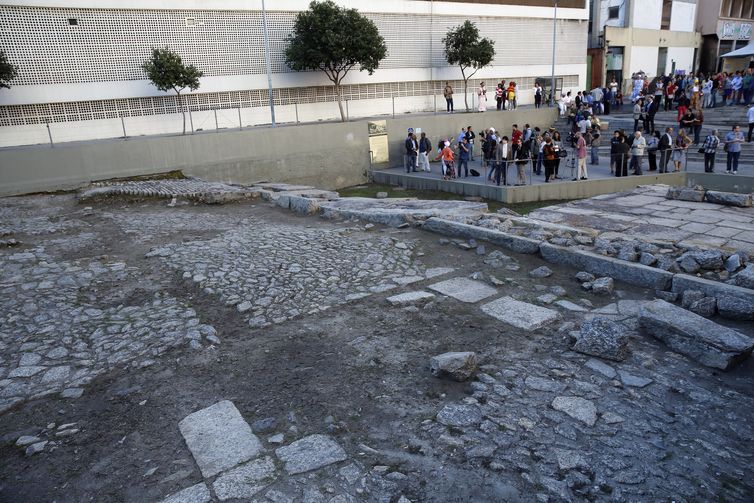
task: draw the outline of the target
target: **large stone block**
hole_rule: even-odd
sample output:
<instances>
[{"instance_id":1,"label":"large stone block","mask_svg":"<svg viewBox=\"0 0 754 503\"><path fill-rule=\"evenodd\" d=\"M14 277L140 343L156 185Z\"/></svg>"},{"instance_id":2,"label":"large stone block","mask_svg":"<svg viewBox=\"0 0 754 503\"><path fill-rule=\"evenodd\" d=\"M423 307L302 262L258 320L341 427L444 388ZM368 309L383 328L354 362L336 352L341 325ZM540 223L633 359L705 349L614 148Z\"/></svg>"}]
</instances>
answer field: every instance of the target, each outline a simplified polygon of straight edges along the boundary
<instances>
[{"instance_id":1,"label":"large stone block","mask_svg":"<svg viewBox=\"0 0 754 503\"><path fill-rule=\"evenodd\" d=\"M629 337L625 327L613 321L599 317L595 317L594 319L584 322L577 340L573 347L575 351L590 355L609 359L617 361L623 361L628 355L628 343Z\"/></svg>"},{"instance_id":2,"label":"large stone block","mask_svg":"<svg viewBox=\"0 0 754 503\"><path fill-rule=\"evenodd\" d=\"M597 276L606 276L632 285L661 290L666 290L670 288L674 276L670 272L636 263L623 261L615 258L598 254L584 250L562 247L543 242L540 246L540 252L546 261L560 265L568 266L591 273Z\"/></svg>"},{"instance_id":3,"label":"large stone block","mask_svg":"<svg viewBox=\"0 0 754 503\"><path fill-rule=\"evenodd\" d=\"M315 434L298 440L287 446L281 447L275 450L275 452L279 459L285 463L285 470L290 474L294 474L303 473L336 463L347 459L347 455L340 445L327 435Z\"/></svg>"},{"instance_id":4,"label":"large stone block","mask_svg":"<svg viewBox=\"0 0 754 503\"><path fill-rule=\"evenodd\" d=\"M673 277L672 286L672 291L680 295L689 290L698 290L708 297L715 297L718 302L718 313L725 318L747 320L754 319L754 291L750 289L697 277L683 274L677 274Z\"/></svg>"},{"instance_id":5,"label":"large stone block","mask_svg":"<svg viewBox=\"0 0 754 503\"><path fill-rule=\"evenodd\" d=\"M707 191L705 196L706 202L730 206L743 207L752 207L752 194L743 194L726 192L712 191Z\"/></svg>"},{"instance_id":6,"label":"large stone block","mask_svg":"<svg viewBox=\"0 0 754 503\"><path fill-rule=\"evenodd\" d=\"M688 356L706 366L727 370L735 364L749 356L754 348L754 340L736 331L713 322L693 313L662 300L657 300L644 305L639 311L639 326L642 331L662 341L673 350Z\"/></svg>"},{"instance_id":7,"label":"large stone block","mask_svg":"<svg viewBox=\"0 0 754 503\"><path fill-rule=\"evenodd\" d=\"M428 288L466 303L474 303L493 295L497 293L496 289L485 284L468 278L458 277L430 285Z\"/></svg>"},{"instance_id":8,"label":"large stone block","mask_svg":"<svg viewBox=\"0 0 754 503\"><path fill-rule=\"evenodd\" d=\"M248 460L256 456L261 451L261 444L232 402L226 400L217 403L209 407L190 414L179 423L179 428L204 477L208 478Z\"/></svg>"},{"instance_id":9,"label":"large stone block","mask_svg":"<svg viewBox=\"0 0 754 503\"><path fill-rule=\"evenodd\" d=\"M461 382L471 378L477 370L477 360L476 353L472 352L448 352L433 357L430 361L430 372L436 377L446 377Z\"/></svg>"},{"instance_id":10,"label":"large stone block","mask_svg":"<svg viewBox=\"0 0 754 503\"><path fill-rule=\"evenodd\" d=\"M524 330L532 331L542 327L558 319L559 313L553 310L524 302L518 301L510 297L505 297L481 306L482 311L491 316L503 322Z\"/></svg>"},{"instance_id":11,"label":"large stone block","mask_svg":"<svg viewBox=\"0 0 754 503\"><path fill-rule=\"evenodd\" d=\"M704 201L705 195L705 190L699 190L687 187L671 187L668 191L666 197L668 199L681 200L685 201L700 202Z\"/></svg>"},{"instance_id":12,"label":"large stone block","mask_svg":"<svg viewBox=\"0 0 754 503\"><path fill-rule=\"evenodd\" d=\"M532 254L536 253L539 248L540 241L499 231L438 218L430 218L423 224L422 229L448 236L459 237L486 241L513 251L519 253Z\"/></svg>"}]
</instances>

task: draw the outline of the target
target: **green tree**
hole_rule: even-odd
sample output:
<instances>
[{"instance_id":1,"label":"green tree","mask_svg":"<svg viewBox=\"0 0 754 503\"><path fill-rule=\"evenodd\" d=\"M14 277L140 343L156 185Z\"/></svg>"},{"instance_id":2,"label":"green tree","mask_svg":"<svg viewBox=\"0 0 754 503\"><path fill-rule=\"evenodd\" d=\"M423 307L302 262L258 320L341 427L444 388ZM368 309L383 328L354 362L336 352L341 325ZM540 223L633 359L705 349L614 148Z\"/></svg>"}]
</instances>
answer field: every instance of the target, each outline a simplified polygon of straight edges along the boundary
<instances>
[{"instance_id":1,"label":"green tree","mask_svg":"<svg viewBox=\"0 0 754 503\"><path fill-rule=\"evenodd\" d=\"M490 64L495 55L494 42L487 38L480 38L478 29L475 24L466 20L462 25L450 29L443 40L445 47L445 56L449 64L460 66L464 83L464 95L466 108L469 112L467 94L468 80L480 69ZM474 69L470 74L465 73L470 69Z\"/></svg>"},{"instance_id":2,"label":"green tree","mask_svg":"<svg viewBox=\"0 0 754 503\"><path fill-rule=\"evenodd\" d=\"M307 11L300 12L296 15L293 33L288 37L289 45L285 51L287 64L295 71L314 70L322 70L334 85L342 121L346 120L342 102L341 83L351 69L359 64L359 71L367 71L370 76L387 54L386 44L374 23L354 9L341 8L330 0L322 2L312 1Z\"/></svg>"},{"instance_id":3,"label":"green tree","mask_svg":"<svg viewBox=\"0 0 754 503\"><path fill-rule=\"evenodd\" d=\"M10 63L5 52L0 50L0 88L11 88L10 81L14 79L17 75L18 68L14 65Z\"/></svg>"},{"instance_id":4,"label":"green tree","mask_svg":"<svg viewBox=\"0 0 754 503\"><path fill-rule=\"evenodd\" d=\"M199 88L200 84L199 80L204 74L193 65L185 65L178 54L166 48L164 49L152 49L151 58L144 63L142 67L150 81L161 91L173 90L176 94L183 119L183 135L186 131L186 122L185 111L180 93L187 87L193 91Z\"/></svg>"}]
</instances>

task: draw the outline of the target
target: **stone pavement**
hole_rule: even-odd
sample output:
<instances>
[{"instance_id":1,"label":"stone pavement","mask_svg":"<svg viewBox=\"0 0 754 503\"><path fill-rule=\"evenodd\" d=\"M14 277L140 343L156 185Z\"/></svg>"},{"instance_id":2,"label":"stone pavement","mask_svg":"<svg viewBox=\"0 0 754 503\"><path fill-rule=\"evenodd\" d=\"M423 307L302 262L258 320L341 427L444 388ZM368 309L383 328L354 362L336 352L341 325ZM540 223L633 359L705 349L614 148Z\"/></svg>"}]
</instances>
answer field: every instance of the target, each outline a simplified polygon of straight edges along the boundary
<instances>
[{"instance_id":1,"label":"stone pavement","mask_svg":"<svg viewBox=\"0 0 754 503\"><path fill-rule=\"evenodd\" d=\"M668 186L654 185L640 187L630 192L609 194L538 209L529 214L530 218L579 227L593 228L601 231L604 238L616 235L622 235L649 240L665 241L682 246L693 246L726 248L732 251L742 250L754 255L754 208L737 208L708 203L665 199Z\"/></svg>"}]
</instances>

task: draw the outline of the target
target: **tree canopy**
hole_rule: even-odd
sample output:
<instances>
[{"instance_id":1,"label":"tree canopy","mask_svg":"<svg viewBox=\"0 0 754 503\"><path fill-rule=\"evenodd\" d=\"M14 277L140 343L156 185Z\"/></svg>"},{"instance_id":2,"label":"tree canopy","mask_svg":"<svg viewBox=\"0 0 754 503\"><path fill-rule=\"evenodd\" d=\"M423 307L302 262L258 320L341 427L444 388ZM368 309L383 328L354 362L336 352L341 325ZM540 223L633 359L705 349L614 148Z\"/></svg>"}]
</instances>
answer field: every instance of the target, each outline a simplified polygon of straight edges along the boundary
<instances>
[{"instance_id":1,"label":"tree canopy","mask_svg":"<svg viewBox=\"0 0 754 503\"><path fill-rule=\"evenodd\" d=\"M199 80L204 74L193 65L185 65L178 54L166 48L162 49L154 48L150 59L145 62L142 67L150 81L161 91L166 91L173 90L178 94L187 87L193 91L199 88L200 84Z\"/></svg>"},{"instance_id":2,"label":"tree canopy","mask_svg":"<svg viewBox=\"0 0 754 503\"><path fill-rule=\"evenodd\" d=\"M468 80L480 69L490 64L495 55L494 42L487 38L480 38L479 31L475 24L467 20L461 25L449 30L443 40L445 47L445 56L449 64L460 66L464 82L464 96L466 99L466 91ZM474 69L470 74L465 73L470 69ZM468 100L466 106L468 111Z\"/></svg>"},{"instance_id":3,"label":"tree canopy","mask_svg":"<svg viewBox=\"0 0 754 503\"><path fill-rule=\"evenodd\" d=\"M17 76L17 72L18 68L9 61L4 51L0 51L0 88L11 88L10 81L12 80Z\"/></svg>"},{"instance_id":4,"label":"tree canopy","mask_svg":"<svg viewBox=\"0 0 754 503\"><path fill-rule=\"evenodd\" d=\"M193 91L199 88L200 84L199 80L204 74L193 65L185 65L178 54L166 48L162 49L153 48L151 58L144 63L142 67L150 81L161 91L173 90L178 96L178 103L181 110L183 121L183 135L186 129L185 111L182 105L180 94L183 89L188 88Z\"/></svg>"},{"instance_id":5,"label":"tree canopy","mask_svg":"<svg viewBox=\"0 0 754 503\"><path fill-rule=\"evenodd\" d=\"M345 120L341 99L340 85L349 71L358 66L360 71L367 71L370 76L378 67L380 62L387 54L387 47L375 24L356 10L340 7L330 0L322 2L314 1L310 3L309 9L298 13L296 17L293 32L289 37L289 44L285 52L287 65L295 71L320 70L324 72L335 87L342 118Z\"/></svg>"}]
</instances>

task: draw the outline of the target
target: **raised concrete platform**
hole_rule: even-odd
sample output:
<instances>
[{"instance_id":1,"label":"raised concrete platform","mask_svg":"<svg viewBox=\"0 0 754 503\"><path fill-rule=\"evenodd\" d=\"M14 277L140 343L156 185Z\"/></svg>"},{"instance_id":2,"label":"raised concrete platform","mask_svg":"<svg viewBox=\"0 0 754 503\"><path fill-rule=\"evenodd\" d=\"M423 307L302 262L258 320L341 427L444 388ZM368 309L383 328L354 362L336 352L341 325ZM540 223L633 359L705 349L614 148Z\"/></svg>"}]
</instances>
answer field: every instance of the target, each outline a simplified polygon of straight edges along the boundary
<instances>
[{"instance_id":1,"label":"raised concrete platform","mask_svg":"<svg viewBox=\"0 0 754 503\"><path fill-rule=\"evenodd\" d=\"M373 171L373 178L376 183L399 186L409 189L440 191L483 198L508 203L515 203L550 200L581 199L609 193L629 190L639 185L663 184L679 186L686 185L686 176L685 172L623 177L615 177L607 173L602 173L595 170L590 171L590 179L582 181L570 181L570 169L561 170L566 175L563 180L545 183L542 176L531 176L527 174L527 186L499 186L486 181L485 173L478 177L470 177L444 181L438 171L439 167L433 164L431 173L421 172L406 173L402 168L390 168ZM510 167L509 172L509 181L514 179L515 167ZM474 169L480 170L479 166L475 163Z\"/></svg>"}]
</instances>

